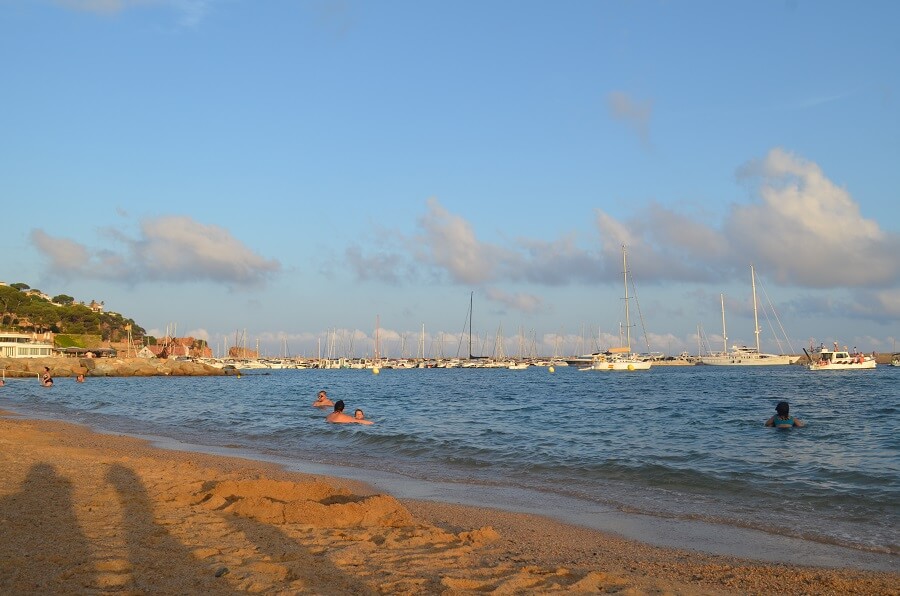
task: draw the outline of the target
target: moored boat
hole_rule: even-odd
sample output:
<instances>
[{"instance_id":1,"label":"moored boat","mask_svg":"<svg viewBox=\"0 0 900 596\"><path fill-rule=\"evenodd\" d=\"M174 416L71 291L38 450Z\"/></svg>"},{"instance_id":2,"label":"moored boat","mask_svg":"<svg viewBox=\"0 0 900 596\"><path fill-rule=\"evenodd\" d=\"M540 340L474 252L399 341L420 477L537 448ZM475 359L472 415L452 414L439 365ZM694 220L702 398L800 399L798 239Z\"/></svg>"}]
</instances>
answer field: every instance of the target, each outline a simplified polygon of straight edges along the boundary
<instances>
[{"instance_id":1,"label":"moored boat","mask_svg":"<svg viewBox=\"0 0 900 596\"><path fill-rule=\"evenodd\" d=\"M811 361L807 366L808 369L814 371L839 370L853 370L876 369L876 362L875 358L860 353L856 354L851 354L845 350L832 350L824 348L819 351L819 360Z\"/></svg>"},{"instance_id":2,"label":"moored boat","mask_svg":"<svg viewBox=\"0 0 900 596\"><path fill-rule=\"evenodd\" d=\"M585 371L626 371L649 370L652 364L651 360L643 358L633 352L631 346L631 327L629 310L628 275L626 249L625 245L622 246L624 291L625 336L626 346L610 348L606 352L592 355L590 366L579 370Z\"/></svg>"}]
</instances>

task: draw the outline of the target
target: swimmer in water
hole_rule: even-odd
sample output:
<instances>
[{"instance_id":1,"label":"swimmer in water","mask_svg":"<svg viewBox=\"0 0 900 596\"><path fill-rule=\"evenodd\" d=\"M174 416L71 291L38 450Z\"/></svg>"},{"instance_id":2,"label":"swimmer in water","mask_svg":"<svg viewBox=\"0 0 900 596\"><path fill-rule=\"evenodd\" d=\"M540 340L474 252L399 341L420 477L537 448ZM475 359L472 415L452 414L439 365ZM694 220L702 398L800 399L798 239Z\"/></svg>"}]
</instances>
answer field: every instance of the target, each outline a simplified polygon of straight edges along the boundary
<instances>
[{"instance_id":1,"label":"swimmer in water","mask_svg":"<svg viewBox=\"0 0 900 596\"><path fill-rule=\"evenodd\" d=\"M318 393L316 401L312 402L312 406L317 407L330 407L335 404L328 398L325 390L322 390Z\"/></svg>"},{"instance_id":2,"label":"swimmer in water","mask_svg":"<svg viewBox=\"0 0 900 596\"><path fill-rule=\"evenodd\" d=\"M358 418L355 416L350 416L344 413L344 401L340 400L334 403L334 411L326 417L326 421L332 423L355 423L367 425L372 425L373 421Z\"/></svg>"},{"instance_id":3,"label":"swimmer in water","mask_svg":"<svg viewBox=\"0 0 900 596\"><path fill-rule=\"evenodd\" d=\"M42 386L47 387L53 387L53 380L50 371L49 367L44 366L44 372L41 377L40 381Z\"/></svg>"},{"instance_id":4,"label":"swimmer in water","mask_svg":"<svg viewBox=\"0 0 900 596\"><path fill-rule=\"evenodd\" d=\"M789 415L789 406L788 402L783 401L776 404L776 415L767 420L765 424L766 427L784 428L799 427L805 426L805 423L801 420L793 417Z\"/></svg>"}]
</instances>

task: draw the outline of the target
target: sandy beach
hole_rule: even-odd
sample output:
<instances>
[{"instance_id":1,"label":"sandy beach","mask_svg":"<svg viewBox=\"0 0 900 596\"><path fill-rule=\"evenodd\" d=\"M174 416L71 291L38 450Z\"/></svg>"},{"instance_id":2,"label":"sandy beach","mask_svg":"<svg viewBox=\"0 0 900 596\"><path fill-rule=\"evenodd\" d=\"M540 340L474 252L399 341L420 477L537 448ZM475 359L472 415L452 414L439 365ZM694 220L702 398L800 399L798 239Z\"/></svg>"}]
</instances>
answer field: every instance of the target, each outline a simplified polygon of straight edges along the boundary
<instances>
[{"instance_id":1,"label":"sandy beach","mask_svg":"<svg viewBox=\"0 0 900 596\"><path fill-rule=\"evenodd\" d=\"M387 594L480 593L767 594L900 594L900 574L776 565L651 546L538 517L442 503L402 501L346 480L288 472L270 463L155 448L142 440L125 436L100 434L69 423L30 420L0 411L0 593L238 593Z\"/></svg>"}]
</instances>

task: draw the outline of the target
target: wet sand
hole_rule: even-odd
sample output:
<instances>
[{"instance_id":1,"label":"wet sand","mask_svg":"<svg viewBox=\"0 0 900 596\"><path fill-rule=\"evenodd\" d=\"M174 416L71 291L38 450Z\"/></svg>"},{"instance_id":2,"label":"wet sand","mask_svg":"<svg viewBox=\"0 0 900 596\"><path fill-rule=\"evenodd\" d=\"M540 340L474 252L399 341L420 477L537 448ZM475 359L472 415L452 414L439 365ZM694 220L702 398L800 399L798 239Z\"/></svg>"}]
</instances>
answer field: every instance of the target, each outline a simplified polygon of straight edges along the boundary
<instances>
[{"instance_id":1,"label":"wet sand","mask_svg":"<svg viewBox=\"0 0 900 596\"><path fill-rule=\"evenodd\" d=\"M224 594L248 592L334 594L532 593L717 594L900 594L900 574L768 564L671 548L656 547L537 516L443 503L398 500L361 483L330 477L289 472L271 463L157 448L140 439L92 432L84 427L61 422L29 420L0 411L0 593L201 593Z\"/></svg>"}]
</instances>

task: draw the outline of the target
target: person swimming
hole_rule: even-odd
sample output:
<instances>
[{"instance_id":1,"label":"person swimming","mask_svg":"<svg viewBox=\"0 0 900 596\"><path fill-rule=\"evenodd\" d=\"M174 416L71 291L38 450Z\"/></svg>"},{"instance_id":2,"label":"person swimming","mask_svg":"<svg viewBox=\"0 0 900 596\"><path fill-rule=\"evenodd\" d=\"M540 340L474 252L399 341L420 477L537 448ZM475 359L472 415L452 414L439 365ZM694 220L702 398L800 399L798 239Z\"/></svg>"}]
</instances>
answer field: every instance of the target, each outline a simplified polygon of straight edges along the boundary
<instances>
[{"instance_id":1,"label":"person swimming","mask_svg":"<svg viewBox=\"0 0 900 596\"><path fill-rule=\"evenodd\" d=\"M781 401L776 406L776 415L772 417L765 422L766 427L784 428L799 427L805 426L805 423L801 420L793 417L789 415L789 404L785 401Z\"/></svg>"},{"instance_id":2,"label":"person swimming","mask_svg":"<svg viewBox=\"0 0 900 596\"><path fill-rule=\"evenodd\" d=\"M312 402L312 406L317 407L327 407L335 405L327 396L326 390L322 390L318 393L316 401Z\"/></svg>"},{"instance_id":3,"label":"person swimming","mask_svg":"<svg viewBox=\"0 0 900 596\"><path fill-rule=\"evenodd\" d=\"M44 366L44 372L40 378L41 385L45 387L53 387L53 380L51 375L49 367Z\"/></svg>"},{"instance_id":4,"label":"person swimming","mask_svg":"<svg viewBox=\"0 0 900 596\"><path fill-rule=\"evenodd\" d=\"M325 420L331 423L356 423L366 425L373 425L372 421L359 418L355 416L350 416L344 413L344 408L345 406L343 400L339 400L334 403L334 411L327 416ZM361 409L356 411L361 412Z\"/></svg>"}]
</instances>

